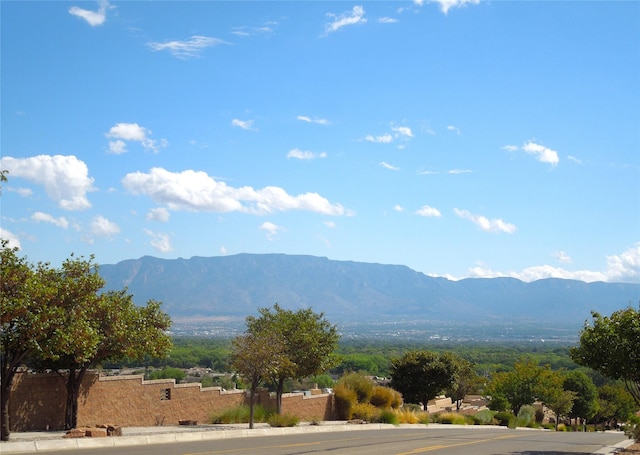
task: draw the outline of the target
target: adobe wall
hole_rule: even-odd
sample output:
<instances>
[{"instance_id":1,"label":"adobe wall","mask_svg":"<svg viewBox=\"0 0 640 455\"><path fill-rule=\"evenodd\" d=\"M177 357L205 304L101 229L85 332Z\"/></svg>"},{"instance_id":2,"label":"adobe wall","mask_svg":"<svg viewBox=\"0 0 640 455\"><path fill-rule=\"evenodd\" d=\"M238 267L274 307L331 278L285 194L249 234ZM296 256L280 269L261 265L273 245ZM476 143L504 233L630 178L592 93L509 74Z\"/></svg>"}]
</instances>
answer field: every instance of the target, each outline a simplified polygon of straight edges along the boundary
<instances>
[{"instance_id":1,"label":"adobe wall","mask_svg":"<svg viewBox=\"0 0 640 455\"><path fill-rule=\"evenodd\" d=\"M202 388L200 384L175 384L174 379L151 380L145 381L142 375L101 377L96 372L88 372L81 387L78 405L78 426L94 426L100 424L111 424L125 427L136 426L177 425L180 420L194 420L200 423L207 423L210 413L248 403L248 397L243 390L223 391L220 387ZM9 406L12 431L36 431L48 429L62 429L64 425L64 410L66 395L63 378L55 373L47 374L18 373L14 380ZM301 394L284 394L283 399L283 412L296 415L302 420L333 420L333 396L324 394L309 396ZM267 406L275 407L275 399L263 391L258 396L257 402Z\"/></svg>"}]
</instances>

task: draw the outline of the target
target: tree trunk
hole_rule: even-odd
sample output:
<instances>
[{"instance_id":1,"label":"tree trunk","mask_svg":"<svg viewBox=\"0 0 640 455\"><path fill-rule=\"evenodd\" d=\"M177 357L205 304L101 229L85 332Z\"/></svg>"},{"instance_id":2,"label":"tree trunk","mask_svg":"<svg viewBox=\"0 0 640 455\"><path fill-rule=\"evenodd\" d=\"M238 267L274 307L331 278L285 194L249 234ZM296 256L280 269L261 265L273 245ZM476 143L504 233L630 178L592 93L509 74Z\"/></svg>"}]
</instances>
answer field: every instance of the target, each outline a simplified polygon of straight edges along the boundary
<instances>
[{"instance_id":1,"label":"tree trunk","mask_svg":"<svg viewBox=\"0 0 640 455\"><path fill-rule=\"evenodd\" d=\"M277 382L276 383L276 410L277 414L281 414L282 412L282 398L284 387L284 383L285 379L283 378L278 378Z\"/></svg>"},{"instance_id":2,"label":"tree trunk","mask_svg":"<svg viewBox=\"0 0 640 455\"><path fill-rule=\"evenodd\" d=\"M77 427L78 401L80 388L87 369L87 367L82 367L78 370L75 368L70 368L66 385L67 392L65 412L65 429L67 430L72 429Z\"/></svg>"},{"instance_id":3,"label":"tree trunk","mask_svg":"<svg viewBox=\"0 0 640 455\"><path fill-rule=\"evenodd\" d=\"M0 398L1 412L0 439L3 441L9 441L10 435L10 427L9 404L9 399L12 381L13 380L14 372L10 372L7 374L3 371L1 379Z\"/></svg>"},{"instance_id":4,"label":"tree trunk","mask_svg":"<svg viewBox=\"0 0 640 455\"><path fill-rule=\"evenodd\" d=\"M257 387L258 386L253 384L251 385L250 394L250 404L249 425L249 429L253 429L254 427L254 415L255 395L255 391Z\"/></svg>"}]
</instances>

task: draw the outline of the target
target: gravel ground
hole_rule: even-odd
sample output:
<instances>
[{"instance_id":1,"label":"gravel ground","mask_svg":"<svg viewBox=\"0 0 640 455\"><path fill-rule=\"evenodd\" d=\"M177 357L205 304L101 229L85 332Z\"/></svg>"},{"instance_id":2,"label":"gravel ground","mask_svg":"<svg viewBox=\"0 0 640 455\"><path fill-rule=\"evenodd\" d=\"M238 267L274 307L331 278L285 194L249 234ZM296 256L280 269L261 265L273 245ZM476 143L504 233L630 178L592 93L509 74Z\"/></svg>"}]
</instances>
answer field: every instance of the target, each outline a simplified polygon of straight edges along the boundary
<instances>
[{"instance_id":1,"label":"gravel ground","mask_svg":"<svg viewBox=\"0 0 640 455\"><path fill-rule=\"evenodd\" d=\"M640 443L636 443L619 452L628 455L640 455Z\"/></svg>"}]
</instances>

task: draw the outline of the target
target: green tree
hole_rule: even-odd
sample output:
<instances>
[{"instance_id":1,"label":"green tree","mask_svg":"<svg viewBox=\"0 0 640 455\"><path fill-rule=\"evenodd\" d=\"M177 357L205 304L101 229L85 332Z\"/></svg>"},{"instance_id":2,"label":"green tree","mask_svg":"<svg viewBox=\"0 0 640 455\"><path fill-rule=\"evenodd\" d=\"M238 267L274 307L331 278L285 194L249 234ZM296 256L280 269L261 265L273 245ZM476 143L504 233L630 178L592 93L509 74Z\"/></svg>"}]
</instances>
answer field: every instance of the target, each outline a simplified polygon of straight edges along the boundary
<instances>
[{"instance_id":1,"label":"green tree","mask_svg":"<svg viewBox=\"0 0 640 455\"><path fill-rule=\"evenodd\" d=\"M171 340L166 332L170 325L169 316L160 310L160 302L150 300L145 307L137 307L126 290L98 293L105 283L98 273L98 267L90 260L72 258L64 261L61 268L53 271L49 284L53 290L49 297L49 303L57 310L52 318L56 327L38 352L34 354L34 363L37 367L64 372L66 386L65 429L77 427L78 399L81 385L88 370L108 361L115 362L125 359L143 359L147 357L162 357L171 349Z\"/></svg>"},{"instance_id":2,"label":"green tree","mask_svg":"<svg viewBox=\"0 0 640 455\"><path fill-rule=\"evenodd\" d=\"M393 359L391 363L391 387L403 394L405 402L418 404L419 403L426 407L429 401L456 382L458 375L458 364L456 356L450 353L439 354L423 350L416 350L405 353L402 357Z\"/></svg>"},{"instance_id":3,"label":"green tree","mask_svg":"<svg viewBox=\"0 0 640 455\"><path fill-rule=\"evenodd\" d=\"M578 346L571 349L570 354L573 360L580 365L589 367L612 379L622 380L638 406L640 406L640 310L630 307L614 312L610 317L603 316L596 312L592 312L592 323L586 322L581 332Z\"/></svg>"},{"instance_id":4,"label":"green tree","mask_svg":"<svg viewBox=\"0 0 640 455\"><path fill-rule=\"evenodd\" d=\"M265 379L275 376L276 372L287 367L288 361L285 354L285 344L282 338L277 334L268 330L260 331L256 330L234 338L232 345L231 359L232 365L241 376L248 382L250 390L250 405L249 428L253 429L254 423L255 391Z\"/></svg>"},{"instance_id":5,"label":"green tree","mask_svg":"<svg viewBox=\"0 0 640 455\"><path fill-rule=\"evenodd\" d=\"M457 368L458 373L456 381L448 387L446 393L456 405L456 409L459 410L465 396L478 390L482 386L484 379L477 374L474 363L457 356L456 361L458 363Z\"/></svg>"},{"instance_id":6,"label":"green tree","mask_svg":"<svg viewBox=\"0 0 640 455\"><path fill-rule=\"evenodd\" d=\"M42 350L42 346L58 327L55 316L58 312L50 298L56 290L51 285L52 272L47 263L41 263L34 265L28 262L26 258L18 256L18 248L8 248L8 241L3 239L1 243L0 282L1 287L0 300L0 342L1 346L0 359L0 392L1 410L0 439L7 442L10 436L9 403L12 385L16 372L30 356Z\"/></svg>"},{"instance_id":7,"label":"green tree","mask_svg":"<svg viewBox=\"0 0 640 455\"><path fill-rule=\"evenodd\" d=\"M520 359L514 366L514 371L496 373L492 378L485 392L489 396L507 400L514 415L517 415L520 409L524 405L531 404L536 400L542 374L544 369L540 367L533 361Z\"/></svg>"},{"instance_id":8,"label":"green tree","mask_svg":"<svg viewBox=\"0 0 640 455\"><path fill-rule=\"evenodd\" d=\"M612 423L617 422L627 422L638 409L634 402L634 399L624 386L616 384L606 384L598 388L598 398L599 406L595 418L597 421L602 423L604 428L605 424L613 427Z\"/></svg>"},{"instance_id":9,"label":"green tree","mask_svg":"<svg viewBox=\"0 0 640 455\"><path fill-rule=\"evenodd\" d=\"M247 317L247 332L255 334L262 332L271 332L283 343L283 350L282 354L288 361L280 363L279 368L271 371L271 378L276 388L276 412L280 413L285 381L290 378L298 380L322 373L335 364L335 359L332 355L337 346L339 335L336 326L331 324L322 313L318 314L313 312L310 308L296 311L286 310L275 304L273 309L265 308L259 309L260 317Z\"/></svg>"},{"instance_id":10,"label":"green tree","mask_svg":"<svg viewBox=\"0 0 640 455\"><path fill-rule=\"evenodd\" d=\"M591 378L581 371L575 370L567 373L563 382L563 389L575 392L575 399L571 410L568 414L569 418L588 420L595 416L598 409L598 394L597 389Z\"/></svg>"},{"instance_id":11,"label":"green tree","mask_svg":"<svg viewBox=\"0 0 640 455\"><path fill-rule=\"evenodd\" d=\"M185 379L186 375L185 371L179 368L166 366L160 370L152 371L149 375L149 380L164 379L174 379L177 383ZM213 382L209 376L209 378L211 385ZM204 379L202 382L204 383Z\"/></svg>"},{"instance_id":12,"label":"green tree","mask_svg":"<svg viewBox=\"0 0 640 455\"><path fill-rule=\"evenodd\" d=\"M555 429L557 432L559 423L561 417L568 416L573 406L576 392L569 390L565 390L563 386L565 378L563 374L559 372L554 372L547 368L542 370L538 380L536 396L542 401L545 406L554 412L555 416Z\"/></svg>"}]
</instances>

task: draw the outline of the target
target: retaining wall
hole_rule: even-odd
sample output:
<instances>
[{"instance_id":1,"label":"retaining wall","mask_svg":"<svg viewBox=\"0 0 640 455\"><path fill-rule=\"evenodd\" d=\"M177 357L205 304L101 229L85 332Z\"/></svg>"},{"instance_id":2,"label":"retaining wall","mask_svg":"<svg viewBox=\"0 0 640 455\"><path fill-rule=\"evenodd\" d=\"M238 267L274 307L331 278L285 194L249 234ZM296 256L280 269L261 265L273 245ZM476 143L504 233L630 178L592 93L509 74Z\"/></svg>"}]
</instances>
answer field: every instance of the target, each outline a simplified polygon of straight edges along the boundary
<instances>
[{"instance_id":1,"label":"retaining wall","mask_svg":"<svg viewBox=\"0 0 640 455\"><path fill-rule=\"evenodd\" d=\"M88 372L81 385L78 406L78 426L95 426L99 424L111 424L125 427L134 426L177 425L180 420L192 420L206 424L210 413L248 403L248 394L242 390L225 391L218 387L202 388L200 384L175 384L174 379L149 380L145 381L142 375L120 376L102 376L95 372ZM45 374L18 373L15 377L9 404L11 429L18 432L63 429L66 394L63 377L55 373ZM297 415L302 420L330 420L334 419L333 406L333 396L328 394L305 395L298 393L283 395L282 412ZM275 399L265 390L260 390L256 402L268 407L275 407Z\"/></svg>"}]
</instances>

